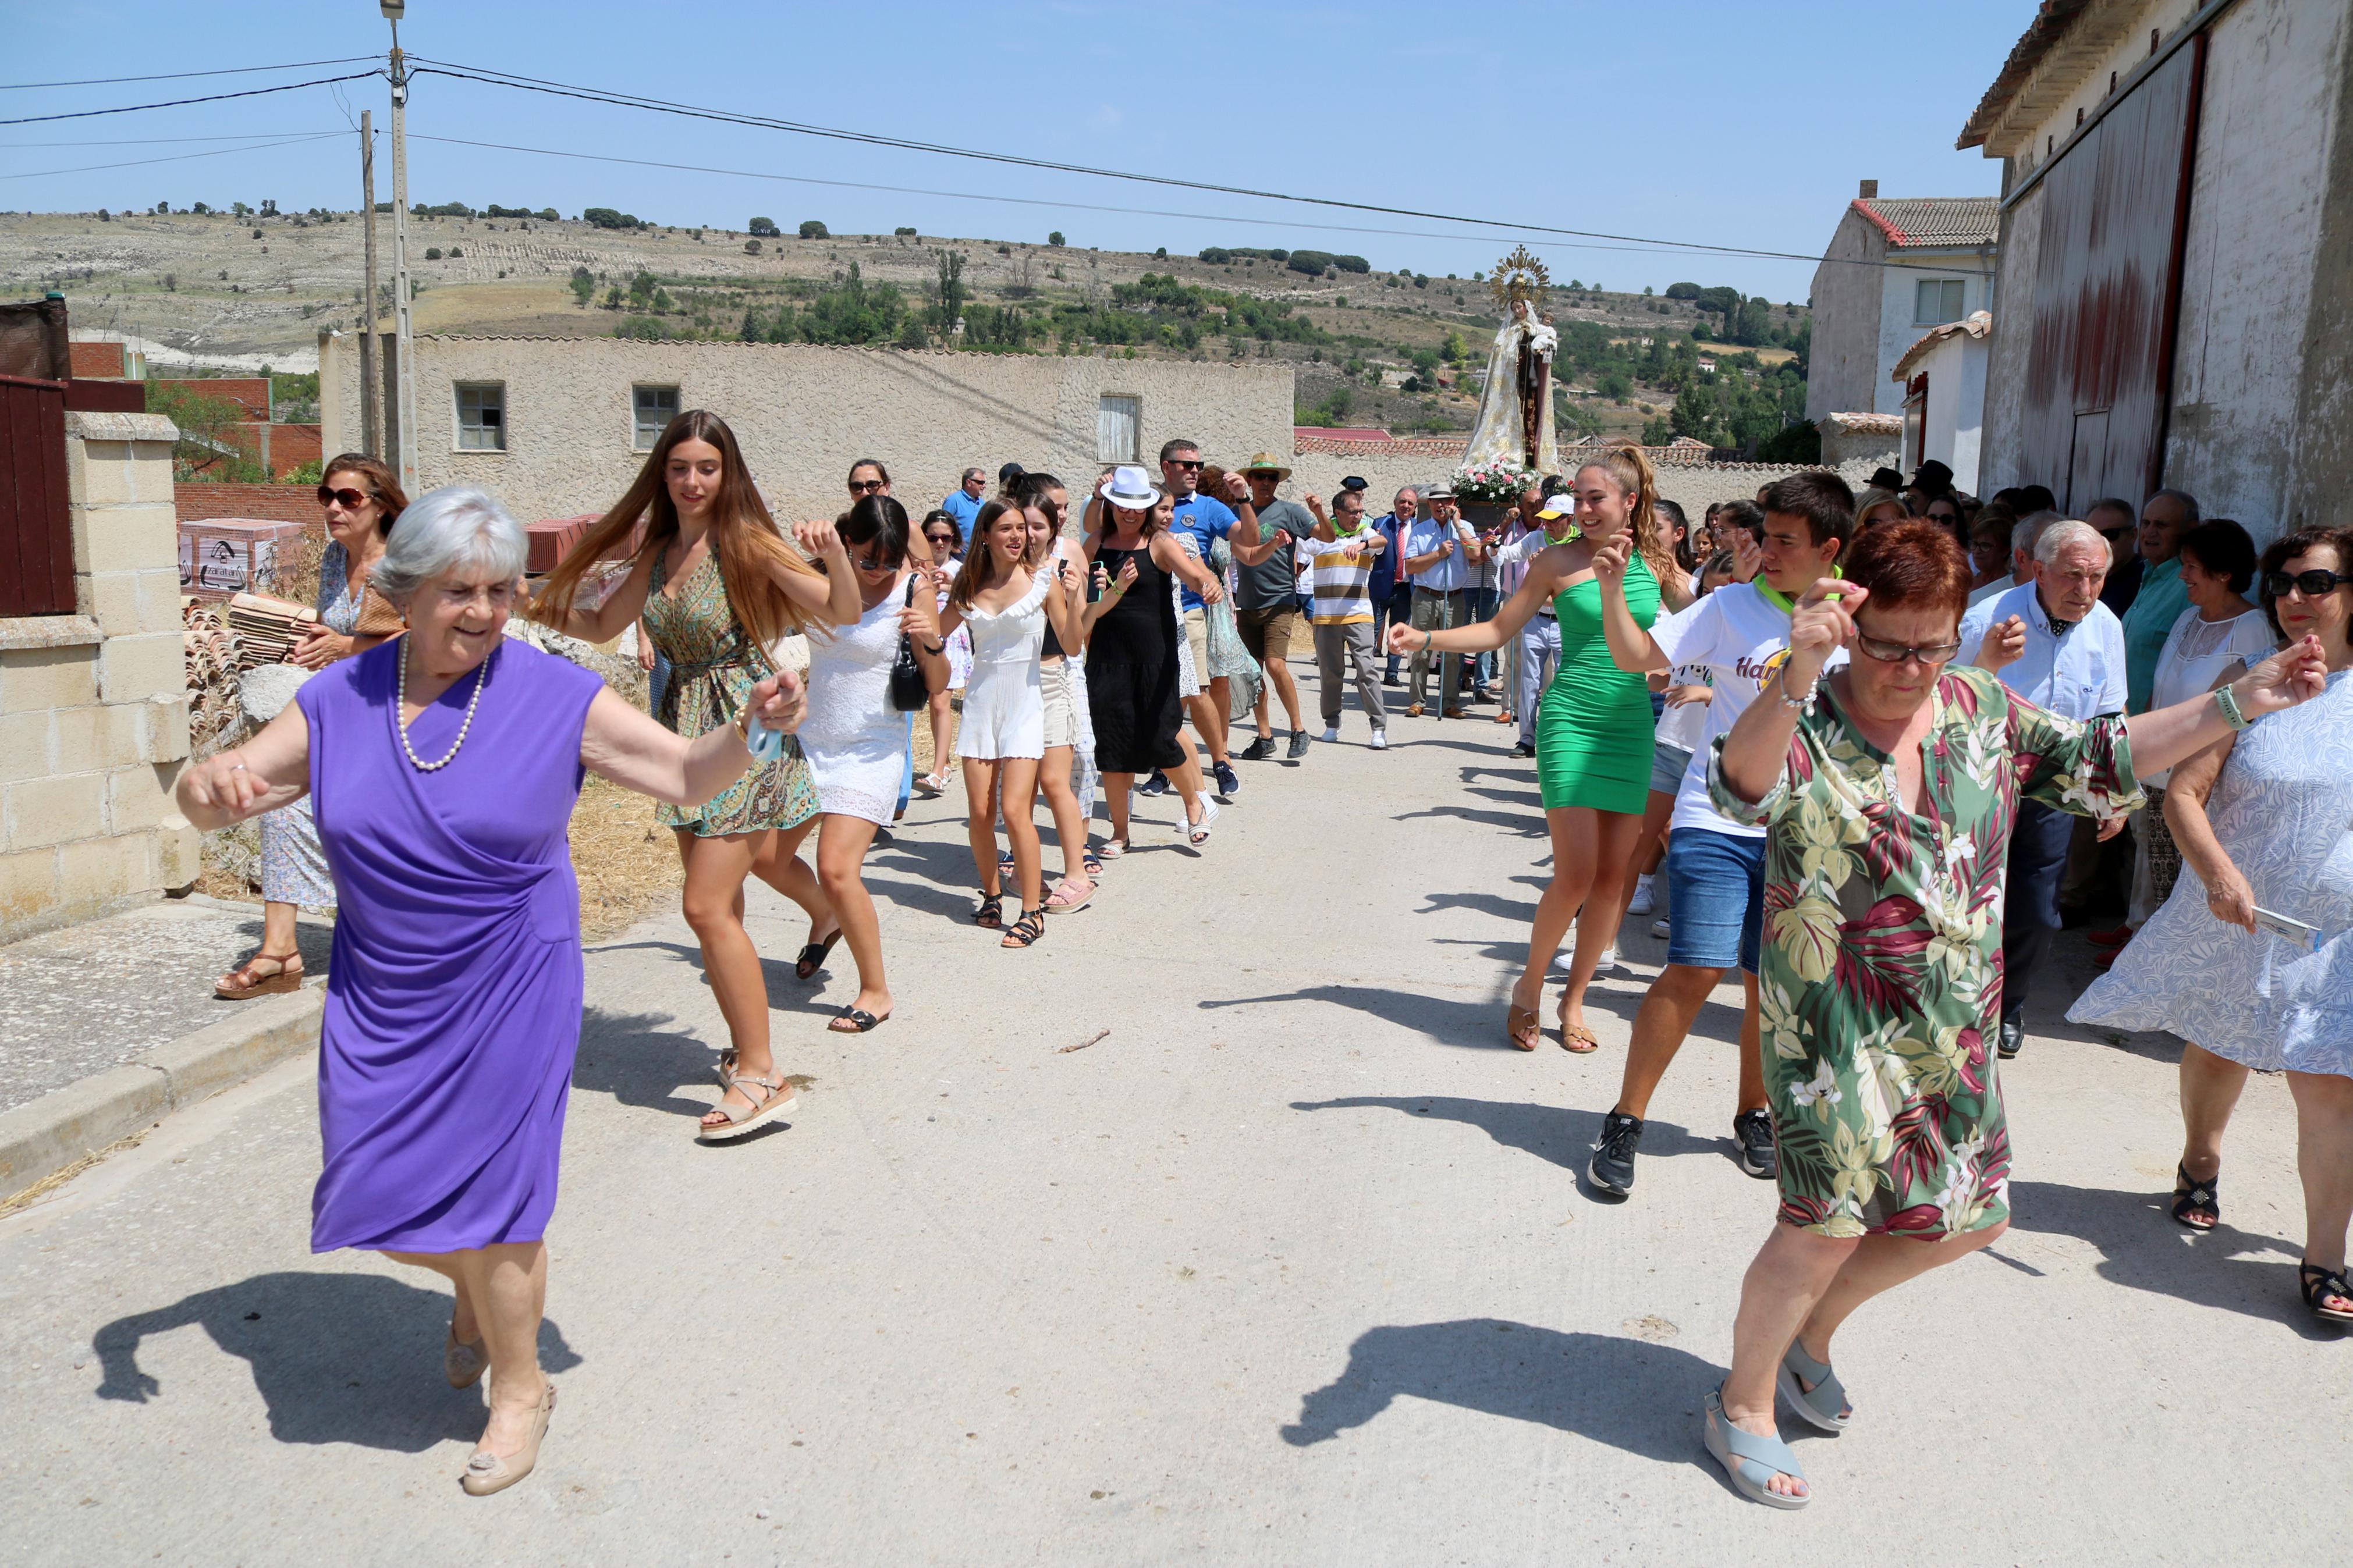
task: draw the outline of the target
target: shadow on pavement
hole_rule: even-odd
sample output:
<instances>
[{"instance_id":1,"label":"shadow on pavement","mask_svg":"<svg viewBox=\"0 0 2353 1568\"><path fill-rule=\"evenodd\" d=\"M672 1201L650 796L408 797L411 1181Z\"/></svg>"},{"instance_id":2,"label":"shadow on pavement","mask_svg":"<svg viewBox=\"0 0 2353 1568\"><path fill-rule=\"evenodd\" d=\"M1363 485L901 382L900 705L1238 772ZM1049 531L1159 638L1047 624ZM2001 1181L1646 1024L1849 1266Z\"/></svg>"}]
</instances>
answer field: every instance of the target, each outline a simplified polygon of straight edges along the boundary
<instances>
[{"instance_id":1,"label":"shadow on pavement","mask_svg":"<svg viewBox=\"0 0 2353 1568\"><path fill-rule=\"evenodd\" d=\"M1351 1345L1347 1368L1335 1382L1304 1395L1298 1420L1280 1429L1283 1441L1302 1448L1369 1423L1402 1394L1553 1427L1649 1458L1692 1463L1699 1453L1695 1412L1704 1390L1722 1381L1722 1370L1687 1352L1638 1340L1539 1328L1493 1318L1369 1329Z\"/></svg>"},{"instance_id":2,"label":"shadow on pavement","mask_svg":"<svg viewBox=\"0 0 2353 1568\"><path fill-rule=\"evenodd\" d=\"M1545 816L1452 805L1439 805L1395 816L1390 820L1403 822L1430 818L1451 818L1510 831L1522 837L1546 838L1549 832Z\"/></svg>"},{"instance_id":3,"label":"shadow on pavement","mask_svg":"<svg viewBox=\"0 0 2353 1568\"><path fill-rule=\"evenodd\" d=\"M116 1319L92 1336L102 1371L98 1398L143 1404L162 1394L162 1384L138 1366L137 1353L144 1339L193 1325L202 1327L222 1351L249 1362L256 1388L266 1401L272 1436L284 1444L343 1443L417 1454L444 1441L479 1438L484 1419L482 1389L453 1390L441 1376L440 1359L451 1310L450 1293L382 1276L278 1271L190 1296L171 1306ZM556 1374L582 1364L554 1322L543 1320L538 1347L543 1370Z\"/></svg>"},{"instance_id":4,"label":"shadow on pavement","mask_svg":"<svg viewBox=\"0 0 2353 1568\"><path fill-rule=\"evenodd\" d=\"M1514 1049L1502 1036L1500 1013L1492 1002L1462 1000L1375 987L1333 984L1257 996L1200 1000L1196 1005L1204 1011L1293 1002L1319 1002L1359 1011L1368 1016L1419 1032L1437 1043L1465 1048Z\"/></svg>"},{"instance_id":5,"label":"shadow on pavement","mask_svg":"<svg viewBox=\"0 0 2353 1568\"><path fill-rule=\"evenodd\" d=\"M2294 1242L2237 1229L2226 1221L2204 1236L2194 1236L2169 1219L2170 1194L2013 1182L2009 1188L2014 1230L2071 1236L2096 1247L2105 1256L2094 1271L2109 1282L2278 1323L2310 1340L2337 1340L2347 1336L2313 1320L2298 1294L2296 1266L2303 1249Z\"/></svg>"},{"instance_id":6,"label":"shadow on pavement","mask_svg":"<svg viewBox=\"0 0 2353 1568\"><path fill-rule=\"evenodd\" d=\"M1602 1113L1523 1101L1493 1101L1446 1096L1354 1096L1321 1101L1293 1101L1291 1109L1308 1111L1349 1109L1385 1109L1480 1128L1499 1144L1527 1152L1564 1170L1580 1173L1601 1128ZM1645 1122L1641 1152L1643 1157L1705 1153L1729 1158L1736 1152L1730 1140L1699 1139L1675 1124L1652 1118Z\"/></svg>"},{"instance_id":7,"label":"shadow on pavement","mask_svg":"<svg viewBox=\"0 0 2353 1568\"><path fill-rule=\"evenodd\" d=\"M699 1118L711 1109L711 1099L694 1100L675 1092L684 1083L716 1085L717 1047L692 1034L659 1028L675 1021L667 1014L617 1014L592 1007L586 1012L572 1080L574 1089L609 1094L620 1104Z\"/></svg>"}]
</instances>

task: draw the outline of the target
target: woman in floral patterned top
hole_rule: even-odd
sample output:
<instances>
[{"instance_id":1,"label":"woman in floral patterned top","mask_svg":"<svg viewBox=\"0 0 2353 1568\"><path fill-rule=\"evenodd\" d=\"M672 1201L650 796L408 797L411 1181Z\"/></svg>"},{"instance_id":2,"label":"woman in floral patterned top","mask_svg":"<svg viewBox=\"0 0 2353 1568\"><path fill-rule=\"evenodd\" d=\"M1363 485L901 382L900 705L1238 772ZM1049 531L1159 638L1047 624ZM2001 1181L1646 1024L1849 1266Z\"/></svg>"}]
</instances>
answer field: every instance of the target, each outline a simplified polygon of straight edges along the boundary
<instances>
[{"instance_id":1,"label":"woman in floral patterned top","mask_svg":"<svg viewBox=\"0 0 2353 1568\"><path fill-rule=\"evenodd\" d=\"M1767 826L1762 997L1766 1077L1779 1148L1780 1219L1744 1281L1731 1376L1705 1400L1704 1439L1744 1495L1786 1509L1805 1504L1807 1485L1773 1425L1776 1381L1801 1419L1826 1430L1842 1429L1852 1413L1829 1363L1831 1336L1870 1297L1989 1244L2006 1228L2010 1152L1992 1049L2001 1005L2001 913L2009 836L2022 799L2106 820L2140 803L2133 765L2166 767L2232 732L2223 704L2210 697L2129 719L2061 720L2015 697L1986 671L1949 668L1971 573L1949 532L1926 523L1894 523L1866 531L1849 551L1845 580L1820 581L1796 607L1788 661L1721 742L1710 765L1711 795L1726 816ZM2240 721L2305 700L2321 687L2318 649L2297 647L2259 666L2230 690ZM1852 660L1825 680L1821 666L1841 646Z\"/></svg>"}]
</instances>

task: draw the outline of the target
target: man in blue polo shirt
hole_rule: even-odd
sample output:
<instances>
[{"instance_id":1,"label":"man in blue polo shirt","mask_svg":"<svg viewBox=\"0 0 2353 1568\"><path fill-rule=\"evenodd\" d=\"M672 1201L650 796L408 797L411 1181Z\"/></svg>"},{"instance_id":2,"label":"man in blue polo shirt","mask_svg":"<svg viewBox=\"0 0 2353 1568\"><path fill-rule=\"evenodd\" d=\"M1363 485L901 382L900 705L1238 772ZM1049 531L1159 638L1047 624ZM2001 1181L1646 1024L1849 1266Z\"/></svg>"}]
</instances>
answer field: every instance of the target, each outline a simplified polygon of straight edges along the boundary
<instances>
[{"instance_id":1,"label":"man in blue polo shirt","mask_svg":"<svg viewBox=\"0 0 2353 1568\"><path fill-rule=\"evenodd\" d=\"M1211 570L1211 544L1228 537L1233 545L1254 547L1261 542L1256 514L1240 475L1229 475L1232 504L1198 492L1198 479L1203 464L1197 442L1178 437L1165 444L1160 454L1160 469L1174 507L1170 531L1191 540L1204 566ZM1201 595L1187 585L1182 594L1185 628L1200 691L1185 703L1194 728L1209 752L1217 800L1227 800L1239 792L1240 781L1229 762L1227 731L1229 688L1226 677L1210 677L1206 612Z\"/></svg>"},{"instance_id":2,"label":"man in blue polo shirt","mask_svg":"<svg viewBox=\"0 0 2353 1568\"><path fill-rule=\"evenodd\" d=\"M976 466L964 470L959 489L944 498L940 508L949 512L955 521L962 540L968 547L977 513L984 501L987 481L984 470Z\"/></svg>"}]
</instances>

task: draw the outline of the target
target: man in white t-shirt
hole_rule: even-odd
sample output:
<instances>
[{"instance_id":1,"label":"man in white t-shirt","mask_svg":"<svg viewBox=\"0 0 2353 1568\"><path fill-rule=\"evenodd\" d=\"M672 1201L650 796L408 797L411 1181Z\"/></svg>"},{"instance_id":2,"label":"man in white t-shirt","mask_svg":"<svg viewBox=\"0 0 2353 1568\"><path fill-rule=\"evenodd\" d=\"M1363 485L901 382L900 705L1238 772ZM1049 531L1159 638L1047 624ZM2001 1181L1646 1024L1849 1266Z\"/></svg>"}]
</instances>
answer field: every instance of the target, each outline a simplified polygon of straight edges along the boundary
<instances>
[{"instance_id":1,"label":"man in white t-shirt","mask_svg":"<svg viewBox=\"0 0 2353 1568\"><path fill-rule=\"evenodd\" d=\"M1622 570L1605 575L1598 559L1604 634L1619 668L1641 673L1704 665L1714 680L1704 729L1678 786L1665 863L1671 920L1667 963L1637 1013L1618 1103L1607 1116L1588 1173L1598 1191L1627 1195L1650 1099L1725 971L1737 963L1746 988L1735 1132L1742 1169L1755 1178L1772 1179L1778 1170L1762 1071L1757 974L1763 907L1764 834L1725 818L1710 803L1706 778L1715 744L1755 699L1788 645L1792 599L1831 574L1853 530L1852 490L1835 473L1817 470L1795 475L1767 487L1761 556L1754 581L1726 584L1643 631L1633 619L1623 593Z\"/></svg>"}]
</instances>

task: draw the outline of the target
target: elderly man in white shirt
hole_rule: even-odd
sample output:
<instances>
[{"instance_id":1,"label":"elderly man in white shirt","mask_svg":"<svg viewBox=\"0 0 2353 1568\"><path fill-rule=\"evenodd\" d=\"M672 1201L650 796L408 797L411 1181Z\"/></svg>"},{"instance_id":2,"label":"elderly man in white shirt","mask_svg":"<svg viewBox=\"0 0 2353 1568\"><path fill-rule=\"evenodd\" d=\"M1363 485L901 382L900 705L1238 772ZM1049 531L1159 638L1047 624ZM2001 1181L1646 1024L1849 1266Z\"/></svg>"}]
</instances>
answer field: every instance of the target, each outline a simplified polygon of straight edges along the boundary
<instances>
[{"instance_id":1,"label":"elderly man in white shirt","mask_svg":"<svg viewBox=\"0 0 2353 1568\"><path fill-rule=\"evenodd\" d=\"M2080 521L2061 521L2045 527L2033 546L2033 580L1969 607L1961 623L1959 658L1996 672L2013 693L2059 716L2081 720L2126 710L2126 656L2122 623L2099 599L2113 553L2098 531ZM2004 938L2005 985L1999 1051L2004 1058L2015 1057L2023 1045L2023 1016L2033 974L2061 923L2059 894L2073 829L2072 816L2031 803L2021 803L2010 852Z\"/></svg>"}]
</instances>

